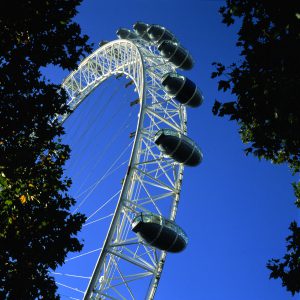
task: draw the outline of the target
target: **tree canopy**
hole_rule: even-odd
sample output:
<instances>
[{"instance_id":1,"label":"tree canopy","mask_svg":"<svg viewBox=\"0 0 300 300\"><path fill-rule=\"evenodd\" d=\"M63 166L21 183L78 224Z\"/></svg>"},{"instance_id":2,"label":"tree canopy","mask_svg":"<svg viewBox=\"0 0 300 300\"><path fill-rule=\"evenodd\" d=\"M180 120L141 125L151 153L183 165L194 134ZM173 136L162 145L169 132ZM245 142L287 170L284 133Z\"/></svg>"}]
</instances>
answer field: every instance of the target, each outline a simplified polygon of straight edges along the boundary
<instances>
[{"instance_id":1,"label":"tree canopy","mask_svg":"<svg viewBox=\"0 0 300 300\"><path fill-rule=\"evenodd\" d=\"M245 150L246 154L251 153L259 158L265 158L275 164L288 163L293 173L299 175L300 169L300 93L299 89L300 83L300 2L289 0L283 3L274 1L227 0L225 5L219 9L225 24L229 26L239 19L239 26L237 45L241 50L239 60L226 67L220 62L214 63L216 70L212 74L212 78L219 77L218 89L222 91L230 91L233 96L233 100L223 103L216 100L213 109L213 113L221 117L228 116L230 120L235 120L239 126L239 132L242 140L247 146ZM300 291L299 275L300 271L300 232L296 222L292 222L290 228L292 234L287 239L287 252L282 263L277 259L269 261L267 266L271 271L270 278L282 278L282 284L293 294ZM300 182L293 183L296 197L296 205L300 208Z\"/></svg>"},{"instance_id":2,"label":"tree canopy","mask_svg":"<svg viewBox=\"0 0 300 300\"><path fill-rule=\"evenodd\" d=\"M72 181L65 177L63 167L70 154L69 147L61 143L60 136L65 132L55 117L68 111L66 103L67 95L59 86L50 82L42 75L41 68L51 64L69 70L74 69L79 59L91 51L91 46L87 44L88 37L81 34L80 26L71 19L77 14L76 8L82 0L64 1L60 0L44 1L34 0L18 1L0 2L0 173L0 299L59 299L54 279L48 271L64 263L67 253L82 250L82 244L76 237L86 217L80 213L70 214L70 207L75 204L75 200L67 194Z\"/></svg>"}]
</instances>

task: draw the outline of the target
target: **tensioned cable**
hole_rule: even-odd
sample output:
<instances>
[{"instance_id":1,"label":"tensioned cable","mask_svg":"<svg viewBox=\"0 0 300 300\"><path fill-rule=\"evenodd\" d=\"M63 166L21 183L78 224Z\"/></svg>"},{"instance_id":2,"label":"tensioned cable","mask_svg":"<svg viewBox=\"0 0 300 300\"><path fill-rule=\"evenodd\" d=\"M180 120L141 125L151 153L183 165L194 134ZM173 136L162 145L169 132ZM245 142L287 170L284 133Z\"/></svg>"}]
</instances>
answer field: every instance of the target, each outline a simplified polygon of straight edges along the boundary
<instances>
[{"instance_id":1,"label":"tensioned cable","mask_svg":"<svg viewBox=\"0 0 300 300\"><path fill-rule=\"evenodd\" d=\"M105 80L105 81L101 83L101 87L99 95L98 96L97 94L95 98L91 97L88 97L82 101L79 105L80 107L84 102L86 109L79 109L78 113L78 109L74 112L74 116L72 113L73 119L75 114L77 119L82 118L87 121L83 124L89 128L90 126L94 121L96 119L105 112L106 108L114 94L118 92L121 87L120 85L115 86L113 92L109 94L109 97L105 97L107 99L103 104L103 101L98 100L104 98L105 92L110 91L111 88L113 84L113 82L109 80ZM72 131L73 133L71 137L75 135L78 137L76 133L78 128L82 128L82 123L73 121L72 124L72 129L74 124L78 123L77 124L77 126L73 129L77 129ZM95 112L95 104L97 104L97 107L102 104L102 107L96 111L98 113L93 117L91 119L91 112L92 108ZM83 135L82 133L80 137Z\"/></svg>"},{"instance_id":2,"label":"tensioned cable","mask_svg":"<svg viewBox=\"0 0 300 300\"><path fill-rule=\"evenodd\" d=\"M88 223L86 223L82 226L84 227L89 225L103 220L113 216L115 214L113 213L110 214L101 218L95 220Z\"/></svg>"},{"instance_id":3,"label":"tensioned cable","mask_svg":"<svg viewBox=\"0 0 300 300\"><path fill-rule=\"evenodd\" d=\"M91 98L90 101L82 101L81 104L85 103L86 107L86 109L85 110L81 109L77 110L71 114L71 115L66 124L68 123L70 119L74 119L76 116L76 119L83 119L88 121L86 122L90 122L90 118L87 117L91 115L90 114L91 108L94 108L93 98ZM77 135L78 130L82 127L82 123L78 122L76 122L76 120L72 122L72 132L67 134L67 139L73 140L74 136ZM107 85L108 86L102 86L101 93L97 97L96 101L98 98L102 98L105 92L111 88L112 82L109 82L109 84L106 84L107 80L103 83ZM110 99L108 98L106 102L102 105L105 106L109 103ZM100 113L101 111L106 109L103 107L98 111Z\"/></svg>"},{"instance_id":4,"label":"tensioned cable","mask_svg":"<svg viewBox=\"0 0 300 300\"><path fill-rule=\"evenodd\" d=\"M65 298L73 300L82 300L78 298L77 298L62 294L59 295L62 296Z\"/></svg>"},{"instance_id":5,"label":"tensioned cable","mask_svg":"<svg viewBox=\"0 0 300 300\"><path fill-rule=\"evenodd\" d=\"M115 172L125 164L129 162L129 159L126 160L120 164L114 169L107 174L103 179L103 180L107 178ZM97 180L82 192L74 198L78 199L87 192L94 187L94 185L98 182L98 178ZM130 145L132 144L131 142Z\"/></svg>"},{"instance_id":6,"label":"tensioned cable","mask_svg":"<svg viewBox=\"0 0 300 300\"><path fill-rule=\"evenodd\" d=\"M121 87L116 88L114 92L113 93L104 104L101 110L100 109L98 113L93 119L89 118L88 117L89 123L86 127L86 128L81 134L79 137L79 140L88 130L91 124L92 125L95 121L95 120L101 117L109 106L109 103L114 96L119 90ZM80 292L82 292L82 291L76 288L73 288L69 286L59 282L56 283L67 288ZM76 256L76 258L78 258L91 253L101 250L101 249L102 248L98 249ZM85 278L89 279L90 277L79 276L68 274L63 274L70 277ZM69 297L69 299L79 299L77 298ZM54 274L59 275L63 273L57 273L57 272ZM74 257L70 259L75 259L75 257ZM87 115L89 112L90 111L87 111ZM75 124L77 123L79 122L75 122ZM104 92L103 90L102 95ZM93 105L90 106L93 107ZM76 129L75 133L77 131ZM110 198L113 199L113 198L114 197Z\"/></svg>"},{"instance_id":7,"label":"tensioned cable","mask_svg":"<svg viewBox=\"0 0 300 300\"><path fill-rule=\"evenodd\" d=\"M132 112L130 111L125 121L120 127L119 131L118 131L112 136L110 140L102 151L96 162L90 170L89 168L89 173L81 184L78 190L79 193L80 191L91 175L92 173L102 160L107 152L110 148L115 140L120 136L123 131L127 129L131 120L130 119ZM103 132L113 120L120 112L122 108L126 102L124 101L120 101L121 106L120 104L118 111L110 117L110 118L103 127L97 130L98 134L94 138L94 140L97 140L97 136L102 135L103 135ZM74 176L74 177L78 175L80 173L84 171L82 170L78 170ZM81 153L82 152L87 148L87 144L85 147L81 149ZM93 147L96 149L97 145Z\"/></svg>"},{"instance_id":8,"label":"tensioned cable","mask_svg":"<svg viewBox=\"0 0 300 300\"><path fill-rule=\"evenodd\" d=\"M121 190L121 189L112 196L103 204L90 215L86 220L87 221L91 218L104 207L110 202L118 195L120 194Z\"/></svg>"},{"instance_id":9,"label":"tensioned cable","mask_svg":"<svg viewBox=\"0 0 300 300\"><path fill-rule=\"evenodd\" d=\"M112 136L110 140L106 145L100 154L98 159L97 160L93 165L89 173L90 174L86 176L78 190L78 192L79 192L90 177L92 173L97 167L113 144L122 133L128 128L130 121L130 117L132 113L130 113L125 122L121 125L119 130Z\"/></svg>"},{"instance_id":10,"label":"tensioned cable","mask_svg":"<svg viewBox=\"0 0 300 300\"><path fill-rule=\"evenodd\" d=\"M56 281L56 285L57 284L70 289L81 293L84 294L85 292L80 290L80 289L72 287Z\"/></svg>"},{"instance_id":11,"label":"tensioned cable","mask_svg":"<svg viewBox=\"0 0 300 300\"><path fill-rule=\"evenodd\" d=\"M98 251L102 250L102 246L101 248L99 248L86 252L76 256L70 258L65 260L65 262L66 262L82 257L88 255L92 253L98 252Z\"/></svg>"},{"instance_id":12,"label":"tensioned cable","mask_svg":"<svg viewBox=\"0 0 300 300\"><path fill-rule=\"evenodd\" d=\"M117 85L115 89L112 92L105 103L102 107L94 117L95 118L87 118L88 120L87 126L85 126L85 131L83 131L79 137L80 140L86 133L90 128L92 124L96 124L96 122L95 121L99 119L103 115L107 109L111 101L116 94L120 91L123 86L123 83L122 83L118 85ZM103 93L96 98L100 99L103 95L104 93ZM95 109L94 105L91 109Z\"/></svg>"},{"instance_id":13,"label":"tensioned cable","mask_svg":"<svg viewBox=\"0 0 300 300\"><path fill-rule=\"evenodd\" d=\"M57 275L65 276L67 277L71 277L85 279L90 279L90 277L86 276L77 275L64 273L56 272L50 272L50 274Z\"/></svg>"},{"instance_id":14,"label":"tensioned cable","mask_svg":"<svg viewBox=\"0 0 300 300\"><path fill-rule=\"evenodd\" d=\"M97 128L97 130L93 130L96 132L96 135L92 138L96 141L100 141L103 139L98 138L99 136L103 137L103 133L109 126L116 116L123 110L123 106L127 104L129 102L127 101L123 101L126 100L128 97L128 95L124 94L122 98L118 103L117 109L114 114L110 115L110 117L108 121L107 119L105 123L101 128ZM127 120L128 122L132 114L132 111L130 111L127 117L125 122L120 126L122 127L126 125L126 129L128 126ZM85 147L81 151L85 150L90 145L86 144ZM95 145L94 146L95 149L97 147L99 143ZM101 154L101 159L103 156L103 154ZM98 122L94 124L98 125Z\"/></svg>"},{"instance_id":15,"label":"tensioned cable","mask_svg":"<svg viewBox=\"0 0 300 300\"><path fill-rule=\"evenodd\" d=\"M88 180L93 172L97 167L113 144L117 139L128 127L130 122L130 118L132 113L130 112L127 118L123 124L121 125L119 130L111 137L110 141L106 145L100 154L99 157L95 163L94 163L92 168L91 168L89 173L85 178L81 184L78 190L78 194Z\"/></svg>"},{"instance_id":16,"label":"tensioned cable","mask_svg":"<svg viewBox=\"0 0 300 300\"><path fill-rule=\"evenodd\" d=\"M73 120L74 125L75 124L80 124L72 131L76 133L78 131L79 127L83 125L84 127L79 136L76 136L76 140L80 141L83 137L84 136L86 135L87 131L91 129L92 125L98 123L95 121L101 118L99 117L102 117L109 106L113 97L117 94L122 87L122 85L118 85L104 103L104 104L94 117L87 117L92 115L90 111L95 110L95 106L93 102L94 101L86 101L91 104L90 105L90 106L86 112L84 120L87 120L87 122L79 122L75 120ZM80 154L85 150L87 146L86 145L80 149L77 155L78 159L71 161L69 168L74 168L81 156ZM101 94L98 96L96 100L97 100L102 97L104 93L107 90L103 89ZM79 115L75 117L77 120L81 120L84 116ZM107 89L109 88L108 86Z\"/></svg>"},{"instance_id":17,"label":"tensioned cable","mask_svg":"<svg viewBox=\"0 0 300 300\"><path fill-rule=\"evenodd\" d=\"M107 173L111 171L111 170L116 164L124 154L125 153L132 142L122 151L122 152L119 156L106 172L96 183L94 187L92 189L88 194L80 203L77 207L72 213L73 214L78 210L87 199L92 193L105 177L107 174Z\"/></svg>"}]
</instances>

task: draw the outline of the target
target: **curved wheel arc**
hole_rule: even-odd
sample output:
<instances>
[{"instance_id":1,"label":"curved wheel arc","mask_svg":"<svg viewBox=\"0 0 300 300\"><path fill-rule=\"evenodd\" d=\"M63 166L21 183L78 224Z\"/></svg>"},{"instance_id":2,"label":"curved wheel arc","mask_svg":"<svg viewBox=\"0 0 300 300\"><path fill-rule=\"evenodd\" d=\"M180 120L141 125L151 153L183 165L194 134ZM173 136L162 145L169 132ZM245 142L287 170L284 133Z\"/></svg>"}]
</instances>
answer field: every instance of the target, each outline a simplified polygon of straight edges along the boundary
<instances>
[{"instance_id":1,"label":"curved wheel arc","mask_svg":"<svg viewBox=\"0 0 300 300\"><path fill-rule=\"evenodd\" d=\"M135 258L123 253L126 246L126 234L119 235L119 239L114 239L117 230L124 230L126 219L132 217L136 211L147 210L145 197L140 201L132 198L137 185L141 189L150 182L152 186L169 191L165 196L150 196L148 202L160 213L160 209L156 205L156 201L165 198L171 200L171 207L167 217L174 221L176 215L183 173L183 165L169 160L161 154L154 147L153 135L161 128L170 127L186 134L186 115L185 108L174 101L162 90L161 79L164 74L175 70L174 66L158 55L155 49L148 48L144 45L126 40L118 40L106 44L98 49L83 61L64 81L62 86L67 92L70 98L69 105L72 111L96 88L109 77L119 74L123 74L131 79L135 86L140 100L140 108L135 136L127 173L122 187L117 206L99 257L83 300L94 299L102 299L109 297L107 293L110 287L115 288L109 275L107 264L111 263L111 268L118 268L118 262L123 259L149 272L151 279L146 298L153 299L166 256L166 251L157 252L150 246L145 245L142 240L135 242L153 252L153 258L148 254L151 262L147 262L144 258ZM104 262L108 256L115 258L106 263L107 270L103 270ZM147 169L146 164L155 164L156 176L152 169ZM61 122L65 121L68 115L60 117ZM132 299L135 299L131 291L127 287ZM162 176L159 172L166 173ZM120 242L116 247L116 241Z\"/></svg>"}]
</instances>

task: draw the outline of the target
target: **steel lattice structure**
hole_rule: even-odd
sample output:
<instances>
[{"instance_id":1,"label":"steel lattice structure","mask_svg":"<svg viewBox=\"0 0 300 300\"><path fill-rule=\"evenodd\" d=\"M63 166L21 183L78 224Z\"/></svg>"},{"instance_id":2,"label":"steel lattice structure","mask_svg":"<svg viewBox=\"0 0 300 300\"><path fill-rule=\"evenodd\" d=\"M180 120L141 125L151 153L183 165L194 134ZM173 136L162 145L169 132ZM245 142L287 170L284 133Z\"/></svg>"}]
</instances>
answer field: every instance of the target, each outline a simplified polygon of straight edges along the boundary
<instances>
[{"instance_id":1,"label":"steel lattice structure","mask_svg":"<svg viewBox=\"0 0 300 300\"><path fill-rule=\"evenodd\" d=\"M140 107L132 151L127 173L125 177L117 205L99 257L83 300L94 299L137 299L135 292L135 283L138 282L139 286L143 286L141 282L146 282L145 299L153 299L156 291L166 257L166 252L157 249L140 240L131 230L131 221L139 212L154 212L174 221L177 211L184 169L183 165L162 154L154 142L153 138L156 132L163 128L171 128L185 134L187 121L185 106L181 105L173 99L162 89L161 80L164 74L175 71L176 67L161 56L155 47L141 39L131 40L120 39L110 42L99 48L82 62L77 69L68 76L63 83L63 87L67 92L70 98L69 105L72 111L96 88L109 77L120 74L124 75L132 80L139 98ZM63 122L68 116L60 117Z\"/></svg>"}]
</instances>

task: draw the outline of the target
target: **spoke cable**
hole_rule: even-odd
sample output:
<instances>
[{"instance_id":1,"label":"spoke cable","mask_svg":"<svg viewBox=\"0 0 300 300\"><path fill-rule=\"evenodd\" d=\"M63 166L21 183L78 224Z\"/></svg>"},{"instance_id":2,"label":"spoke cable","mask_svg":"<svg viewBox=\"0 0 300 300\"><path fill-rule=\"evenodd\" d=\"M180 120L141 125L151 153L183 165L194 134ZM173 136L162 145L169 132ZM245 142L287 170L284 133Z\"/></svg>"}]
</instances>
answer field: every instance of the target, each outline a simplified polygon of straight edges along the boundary
<instances>
[{"instance_id":1,"label":"spoke cable","mask_svg":"<svg viewBox=\"0 0 300 300\"><path fill-rule=\"evenodd\" d=\"M129 162L129 159L126 160L120 164L106 175L103 179L103 180L110 176L111 175L124 165ZM87 192L94 187L94 186L98 181L99 177L97 180L86 189L75 197L77 199L79 198Z\"/></svg>"},{"instance_id":2,"label":"spoke cable","mask_svg":"<svg viewBox=\"0 0 300 300\"><path fill-rule=\"evenodd\" d=\"M102 181L105 177L117 163L123 155L127 150L131 143L122 151L122 152L119 156L106 172L95 184L93 188L91 190L84 198L79 204L75 210L71 213L74 214L84 203L97 187Z\"/></svg>"},{"instance_id":3,"label":"spoke cable","mask_svg":"<svg viewBox=\"0 0 300 300\"><path fill-rule=\"evenodd\" d=\"M81 293L84 294L85 292L77 288L72 287L56 281L56 285L57 284L70 289Z\"/></svg>"},{"instance_id":4,"label":"spoke cable","mask_svg":"<svg viewBox=\"0 0 300 300\"><path fill-rule=\"evenodd\" d=\"M65 273L55 272L51 272L51 274L55 275L59 275L69 277L79 278L86 279L90 279L91 277L84 276L78 275L69 274Z\"/></svg>"},{"instance_id":5,"label":"spoke cable","mask_svg":"<svg viewBox=\"0 0 300 300\"><path fill-rule=\"evenodd\" d=\"M102 161L106 154L113 144L122 133L129 127L130 119L132 112L130 112L127 117L127 118L124 123L120 126L120 128L110 139L100 154L97 160L93 165L93 167L89 169L89 173L85 178L80 186L78 190L78 192L82 189L84 185L88 180L93 172L98 166L101 161L102 163ZM121 110L122 109L119 109L116 114L114 114L110 120L97 132L102 134L102 133L105 128ZM84 170L79 170L74 176L78 175L78 173L80 173ZM123 106L125 102L121 101L121 103ZM97 141L97 136L93 138ZM99 146L97 145L94 147L96 148Z\"/></svg>"},{"instance_id":6,"label":"spoke cable","mask_svg":"<svg viewBox=\"0 0 300 300\"><path fill-rule=\"evenodd\" d=\"M118 195L120 194L121 190L121 189L112 196L103 204L95 211L85 220L87 221L91 218L104 207Z\"/></svg>"},{"instance_id":7,"label":"spoke cable","mask_svg":"<svg viewBox=\"0 0 300 300\"><path fill-rule=\"evenodd\" d=\"M114 215L114 213L112 213L108 215L101 218L95 220L88 223L86 223L82 226L84 227L97 222L100 221L101 221Z\"/></svg>"},{"instance_id":8,"label":"spoke cable","mask_svg":"<svg viewBox=\"0 0 300 300\"><path fill-rule=\"evenodd\" d=\"M85 256L92 253L97 252L103 249L101 248L103 247L99 248L86 252L76 256L70 258L65 260L65 262L66 262L79 258L83 256Z\"/></svg>"}]
</instances>

